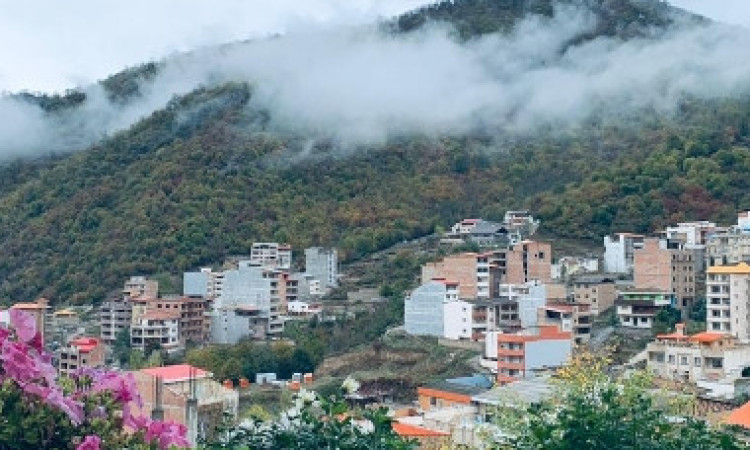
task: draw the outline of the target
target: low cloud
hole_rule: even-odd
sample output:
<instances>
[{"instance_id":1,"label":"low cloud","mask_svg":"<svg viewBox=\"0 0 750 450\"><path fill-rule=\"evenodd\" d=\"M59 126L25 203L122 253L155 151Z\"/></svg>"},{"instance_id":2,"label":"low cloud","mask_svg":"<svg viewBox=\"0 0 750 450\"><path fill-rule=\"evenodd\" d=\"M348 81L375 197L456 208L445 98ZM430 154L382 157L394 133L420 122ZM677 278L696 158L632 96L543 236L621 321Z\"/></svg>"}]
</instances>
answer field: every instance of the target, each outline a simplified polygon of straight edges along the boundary
<instances>
[{"instance_id":1,"label":"low cloud","mask_svg":"<svg viewBox=\"0 0 750 450\"><path fill-rule=\"evenodd\" d=\"M478 130L530 131L541 125L574 126L594 114L629 114L641 108L653 108L668 115L685 95L708 99L745 93L750 87L750 60L746 58L750 33L742 28L714 24L677 28L655 37L623 40L602 37L576 46L567 46L571 39L593 29L596 23L590 12L561 7L553 18L532 17L519 24L511 35L491 35L464 43L457 42L449 27L435 25L414 33L392 36L375 28L346 28L292 33L270 39L201 50L169 59L157 77L142 86L143 97L123 107L111 104L96 86L88 89L89 101L63 122L53 121L37 109L8 98L0 101L0 123L19 123L19 128L0 124L0 155L13 156L51 150L73 150L124 127L166 104L169 99L199 86L224 81L248 81L255 87L252 106L269 110L272 127L315 137L329 137L344 142L380 142L392 134L417 133L461 134ZM70 129L75 123L80 133Z\"/></svg>"}]
</instances>

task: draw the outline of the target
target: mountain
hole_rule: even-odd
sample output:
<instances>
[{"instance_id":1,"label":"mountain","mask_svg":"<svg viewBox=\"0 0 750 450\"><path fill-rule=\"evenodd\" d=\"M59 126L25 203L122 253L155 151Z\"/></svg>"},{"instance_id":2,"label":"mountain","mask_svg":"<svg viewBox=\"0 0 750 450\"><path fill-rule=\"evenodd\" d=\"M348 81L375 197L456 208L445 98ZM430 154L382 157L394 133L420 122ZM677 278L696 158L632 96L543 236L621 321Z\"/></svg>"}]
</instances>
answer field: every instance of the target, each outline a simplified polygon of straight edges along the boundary
<instances>
[{"instance_id":1,"label":"mountain","mask_svg":"<svg viewBox=\"0 0 750 450\"><path fill-rule=\"evenodd\" d=\"M8 163L0 168L0 298L5 303L45 295L54 302L93 303L120 287L124 278L136 274L177 273L222 260L226 255L247 253L252 242L274 240L288 242L298 249L311 245L337 245L349 260L473 215L498 220L507 208L528 208L541 217L544 230L553 235L594 239L611 230L648 231L680 218L730 220L736 209L750 207L747 187L750 99L741 95L705 99L684 95L670 114L644 105L630 114L587 117L574 126L551 123L512 134L489 127L456 132L410 130L390 134L385 140L342 145L336 138L276 125L274 111L264 107L262 85L221 79L174 98L133 125L109 134L90 147L67 155ZM386 24L408 34L434 20L453 23L462 40L497 31L505 32L528 13L550 14L550 2L455 0L413 12ZM584 1L596 17L596 33L627 41L635 35L655 40L681 20L702 22L659 2L615 0ZM161 64L148 64L113 76L101 84L109 100L126 106L142 100L149 83L166 68ZM87 103L86 95L71 93L62 97L32 96L50 114L65 114ZM575 33L566 46L584 49L583 42L598 43L588 27L585 35Z\"/></svg>"}]
</instances>

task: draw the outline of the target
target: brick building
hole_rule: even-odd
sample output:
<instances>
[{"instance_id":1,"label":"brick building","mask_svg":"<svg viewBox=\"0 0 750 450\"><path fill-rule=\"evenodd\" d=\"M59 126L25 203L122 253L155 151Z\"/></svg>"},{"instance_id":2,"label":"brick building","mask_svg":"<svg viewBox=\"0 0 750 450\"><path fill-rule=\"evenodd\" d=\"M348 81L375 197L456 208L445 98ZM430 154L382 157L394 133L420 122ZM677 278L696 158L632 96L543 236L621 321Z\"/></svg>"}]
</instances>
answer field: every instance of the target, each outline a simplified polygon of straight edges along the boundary
<instances>
[{"instance_id":1,"label":"brick building","mask_svg":"<svg viewBox=\"0 0 750 450\"><path fill-rule=\"evenodd\" d=\"M649 238L644 240L643 247L634 251L634 284L637 289L654 289L672 293L676 300L674 306L682 311L683 317L687 316L702 288L702 274L700 269L703 263L702 250L690 248L679 245L673 245L672 241Z\"/></svg>"},{"instance_id":2,"label":"brick building","mask_svg":"<svg viewBox=\"0 0 750 450\"><path fill-rule=\"evenodd\" d=\"M60 375L70 375L80 368L86 367L95 368L105 366L105 346L101 339L93 337L80 337L71 340L67 345L59 349L57 353L58 359L58 371Z\"/></svg>"},{"instance_id":3,"label":"brick building","mask_svg":"<svg viewBox=\"0 0 750 450\"><path fill-rule=\"evenodd\" d=\"M503 278L503 282L509 284L523 284L535 280L545 283L551 283L551 271L552 249L550 244L534 241L522 241L509 250L506 255L505 274Z\"/></svg>"},{"instance_id":4,"label":"brick building","mask_svg":"<svg viewBox=\"0 0 750 450\"><path fill-rule=\"evenodd\" d=\"M614 306L615 299L617 298L617 290L614 278L604 275L583 275L572 278L573 302L581 304L589 304L591 307L591 314L596 316Z\"/></svg>"}]
</instances>

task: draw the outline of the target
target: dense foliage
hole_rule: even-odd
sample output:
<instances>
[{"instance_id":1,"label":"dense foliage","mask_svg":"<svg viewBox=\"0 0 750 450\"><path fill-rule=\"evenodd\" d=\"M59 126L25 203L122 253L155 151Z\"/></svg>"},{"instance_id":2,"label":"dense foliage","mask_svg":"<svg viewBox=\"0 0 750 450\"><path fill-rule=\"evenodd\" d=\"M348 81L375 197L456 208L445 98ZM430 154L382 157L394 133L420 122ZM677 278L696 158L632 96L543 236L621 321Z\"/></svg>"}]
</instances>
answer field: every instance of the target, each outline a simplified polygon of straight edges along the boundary
<instances>
[{"instance_id":1,"label":"dense foliage","mask_svg":"<svg viewBox=\"0 0 750 450\"><path fill-rule=\"evenodd\" d=\"M37 331L35 319L24 311L9 310L11 329L0 328L0 449L64 449L89 450L114 449L167 449L188 447L185 426L170 422L155 421L132 413L131 408L142 405L132 376L91 369L79 370L70 377L58 379L55 367L51 363L52 356L42 349L41 334Z\"/></svg>"},{"instance_id":2,"label":"dense foliage","mask_svg":"<svg viewBox=\"0 0 750 450\"><path fill-rule=\"evenodd\" d=\"M347 261L472 215L499 220L506 209L527 207L541 217L543 226L551 235L597 239L611 230L647 232L681 218L730 221L736 209L750 206L747 192L749 100L685 101L672 117L641 110L637 116L593 120L580 127L539 130L532 136L510 136L494 131L468 136L394 136L382 145L342 149L324 138L311 142L310 138L268 128L268 113L251 107L252 89L244 84L228 84L199 90L173 101L164 109L87 150L52 160L8 163L0 168L0 303L47 296L54 302L90 303L100 301L132 274L178 273L222 260L226 255L247 253L252 241L287 241L298 249L311 245L336 245ZM417 12L411 29L428 19L450 19L473 34L502 29L502 24L550 3L532 0L508 2L464 0L444 3ZM667 6L658 2L632 2L624 0L590 0L591 7L642 17L648 28L659 28ZM110 96L124 102L137 93L138 80L149 79L160 67L144 65L108 79L104 86ZM628 31L615 13L600 34ZM49 108L78 101L76 96L49 101Z\"/></svg>"},{"instance_id":3,"label":"dense foliage","mask_svg":"<svg viewBox=\"0 0 750 450\"><path fill-rule=\"evenodd\" d=\"M355 392L359 384L352 379L347 379L342 386L342 392L326 397L319 397L315 392L303 390L295 396L295 405L278 419L271 421L254 420L236 427L232 426L225 430L222 436L204 444L206 450L231 449L241 450L290 449L309 450L328 449L373 450L408 450L418 448L417 443L400 437L393 430L386 408L357 410L349 408L341 395Z\"/></svg>"}]
</instances>

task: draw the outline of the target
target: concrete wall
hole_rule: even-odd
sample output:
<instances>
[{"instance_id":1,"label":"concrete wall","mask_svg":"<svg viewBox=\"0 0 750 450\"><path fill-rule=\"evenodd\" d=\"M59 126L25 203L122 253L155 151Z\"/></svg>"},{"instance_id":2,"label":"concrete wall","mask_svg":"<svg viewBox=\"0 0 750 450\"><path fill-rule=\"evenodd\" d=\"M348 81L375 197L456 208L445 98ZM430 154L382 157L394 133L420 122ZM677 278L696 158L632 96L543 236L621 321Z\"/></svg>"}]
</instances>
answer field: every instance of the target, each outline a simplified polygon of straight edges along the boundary
<instances>
[{"instance_id":1,"label":"concrete wall","mask_svg":"<svg viewBox=\"0 0 750 450\"><path fill-rule=\"evenodd\" d=\"M452 301L444 304L444 311L443 318L444 322L443 331L443 336L448 339L471 339L473 326L472 315L473 308L471 303L460 301Z\"/></svg>"},{"instance_id":2,"label":"concrete wall","mask_svg":"<svg viewBox=\"0 0 750 450\"><path fill-rule=\"evenodd\" d=\"M446 287L443 283L433 281L422 285L413 291L405 301L404 319L406 332L415 335L425 335L441 337L444 336L444 310L443 306L446 296Z\"/></svg>"},{"instance_id":3,"label":"concrete wall","mask_svg":"<svg viewBox=\"0 0 750 450\"><path fill-rule=\"evenodd\" d=\"M526 375L528 376L532 370L541 369L545 367L557 367L561 366L569 359L572 352L572 341L569 339L562 339L558 340L542 340L527 342L525 345L525 363Z\"/></svg>"},{"instance_id":4,"label":"concrete wall","mask_svg":"<svg viewBox=\"0 0 750 450\"><path fill-rule=\"evenodd\" d=\"M442 261L425 264L422 268L421 281L425 283L434 278L444 278L451 281L455 281L459 283L459 294L460 298L472 299L477 297L477 255L474 253L464 253L462 254L452 255L445 257Z\"/></svg>"},{"instance_id":5,"label":"concrete wall","mask_svg":"<svg viewBox=\"0 0 750 450\"><path fill-rule=\"evenodd\" d=\"M209 274L204 272L185 272L183 276L183 294L187 296L194 296L207 297L209 293L208 290Z\"/></svg>"}]
</instances>

